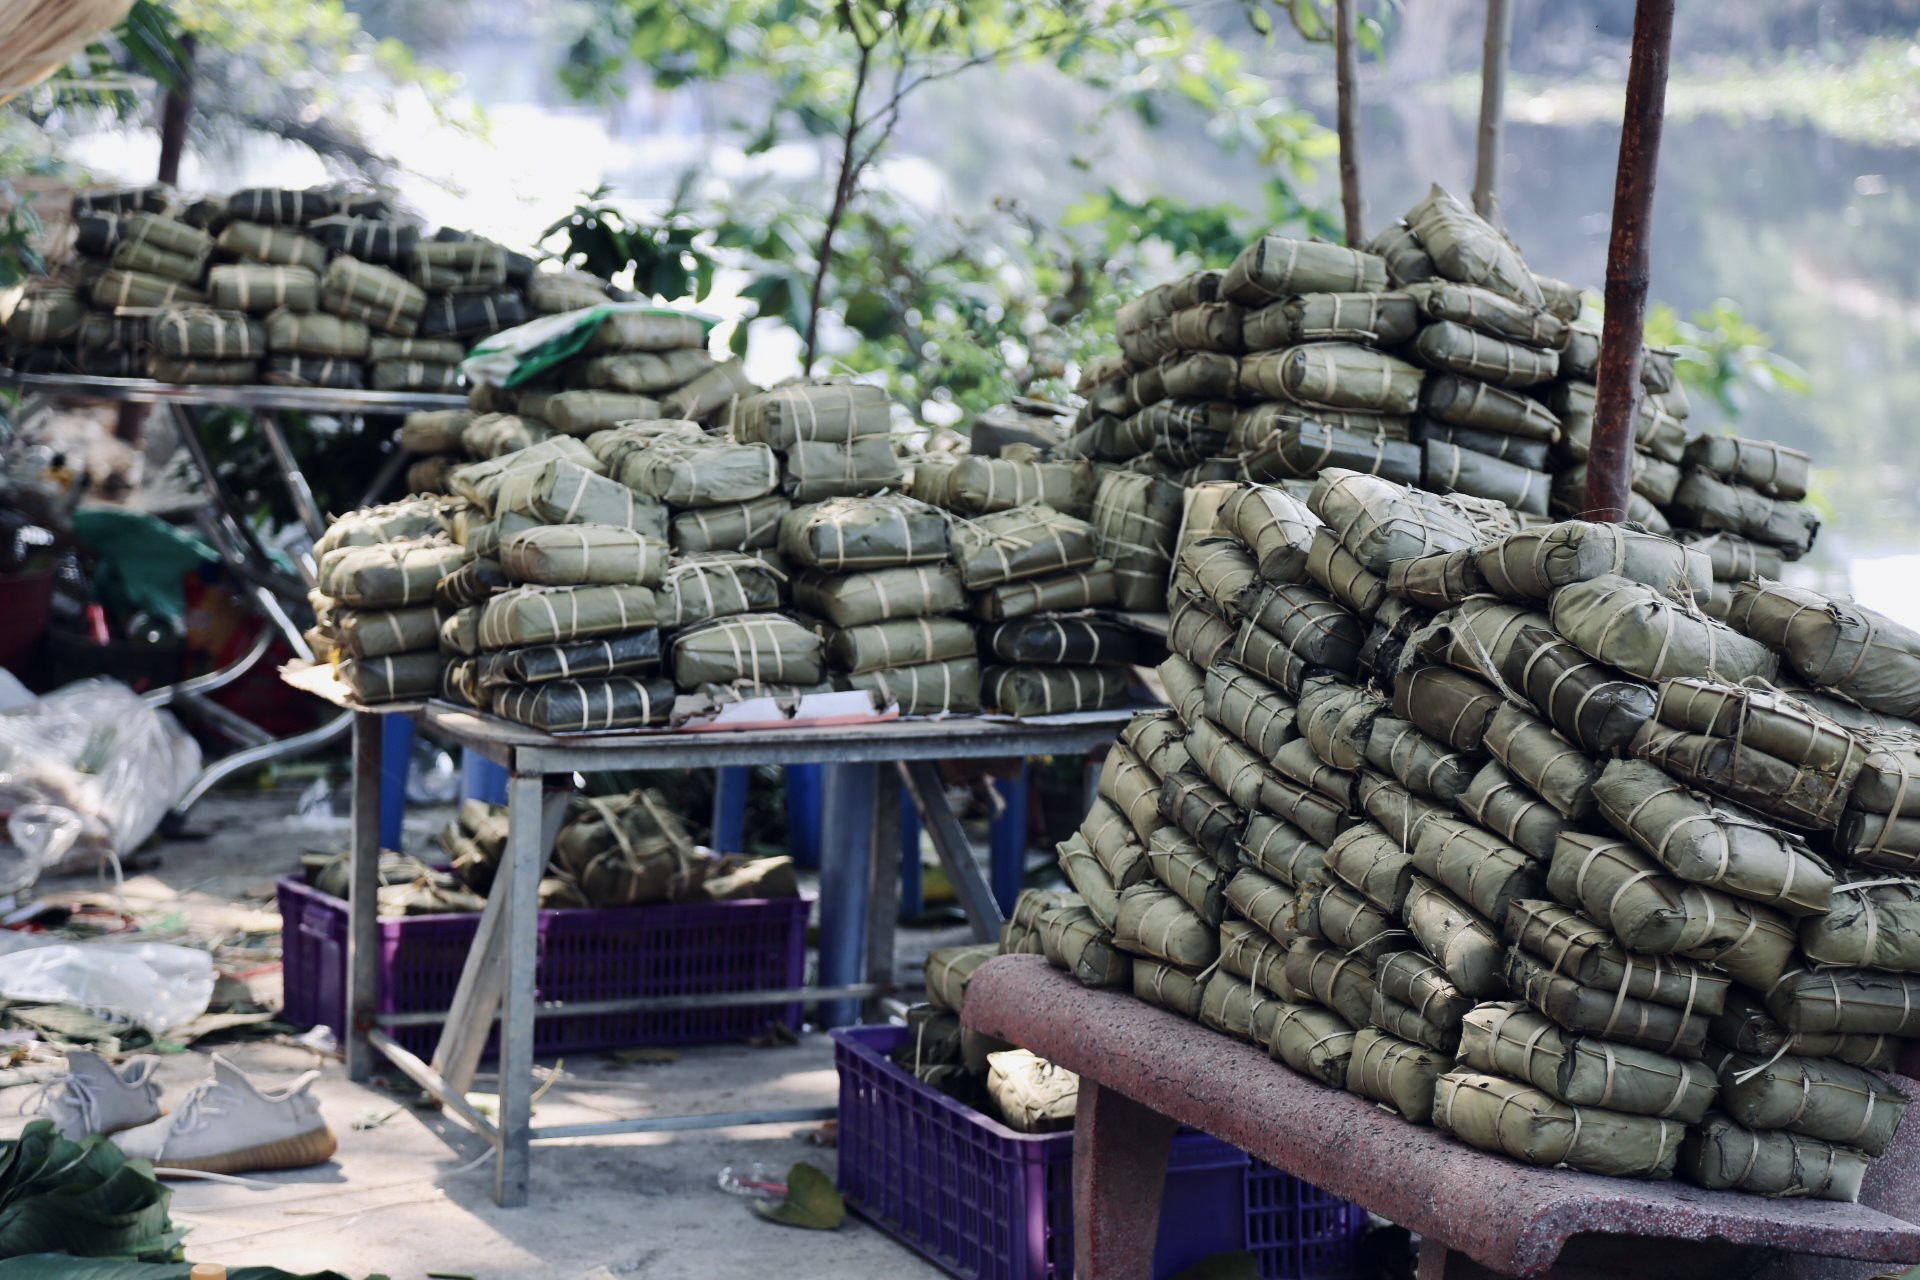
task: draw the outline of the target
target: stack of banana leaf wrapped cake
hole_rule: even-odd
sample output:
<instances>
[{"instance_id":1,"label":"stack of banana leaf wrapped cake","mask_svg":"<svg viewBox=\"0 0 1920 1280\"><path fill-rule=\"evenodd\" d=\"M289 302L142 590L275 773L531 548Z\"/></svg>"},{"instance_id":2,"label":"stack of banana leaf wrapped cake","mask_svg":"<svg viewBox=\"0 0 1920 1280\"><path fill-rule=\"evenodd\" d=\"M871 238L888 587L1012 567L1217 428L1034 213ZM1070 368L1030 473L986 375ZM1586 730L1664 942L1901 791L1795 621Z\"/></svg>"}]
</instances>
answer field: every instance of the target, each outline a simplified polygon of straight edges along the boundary
<instances>
[{"instance_id":1,"label":"stack of banana leaf wrapped cake","mask_svg":"<svg viewBox=\"0 0 1920 1280\"><path fill-rule=\"evenodd\" d=\"M1860 606L1762 580L1738 583L1724 623L1699 608L1717 581L1707 551L1633 525L1519 523L1480 504L1346 469L1324 469L1303 502L1276 486L1234 485L1182 542L1170 650L1160 674L1171 709L1137 715L1106 758L1094 806L1058 858L1080 900L1043 911L1037 924L1048 958L1091 985L1116 987L1258 1045L1299 1072L1519 1161L1776 1194L1855 1199L1866 1164L1888 1147L1908 1100L1880 1075L1920 1028L1920 944L1920 636Z\"/></svg>"},{"instance_id":2,"label":"stack of banana leaf wrapped cake","mask_svg":"<svg viewBox=\"0 0 1920 1280\"><path fill-rule=\"evenodd\" d=\"M604 281L583 288L580 277L536 271L533 259L477 235L445 227L429 234L380 194L330 189L249 188L224 197L188 198L165 187L79 192L72 201L72 241L59 247L51 274L31 281L6 323L7 360L16 371L152 378L179 383L284 385L389 391L455 392L462 384L458 367L471 344L540 314L609 300Z\"/></svg>"}]
</instances>

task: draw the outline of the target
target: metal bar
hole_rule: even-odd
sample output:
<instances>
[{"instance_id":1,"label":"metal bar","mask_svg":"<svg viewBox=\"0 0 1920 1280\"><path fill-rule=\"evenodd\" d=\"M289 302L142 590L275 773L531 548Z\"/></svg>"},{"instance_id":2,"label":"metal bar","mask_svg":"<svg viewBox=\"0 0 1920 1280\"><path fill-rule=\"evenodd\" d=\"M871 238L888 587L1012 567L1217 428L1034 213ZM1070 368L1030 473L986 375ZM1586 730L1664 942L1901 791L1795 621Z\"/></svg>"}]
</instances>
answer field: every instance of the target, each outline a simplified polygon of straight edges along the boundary
<instances>
[{"instance_id":1,"label":"metal bar","mask_svg":"<svg viewBox=\"0 0 1920 1280\"><path fill-rule=\"evenodd\" d=\"M537 1001L534 1012L535 1019L558 1017L773 1005L800 1002L815 1003L828 1000L865 998L889 994L894 987L877 981L829 987L809 986L778 990L727 992L657 997L637 997L587 1001ZM450 1023L452 1009L444 1012L428 1011L377 1014L374 1019L379 1025L392 1028ZM479 1038L484 1041L484 1028Z\"/></svg>"},{"instance_id":2,"label":"metal bar","mask_svg":"<svg viewBox=\"0 0 1920 1280\"><path fill-rule=\"evenodd\" d=\"M264 586L255 586L254 593L261 610L279 631L297 657L310 662L314 655L304 633L287 613L271 590Z\"/></svg>"},{"instance_id":3,"label":"metal bar","mask_svg":"<svg viewBox=\"0 0 1920 1280\"><path fill-rule=\"evenodd\" d=\"M903 860L901 835L902 821L902 788L897 770L883 767L876 769L873 789L867 905L865 974L868 986L876 988L875 995L893 990L895 980L895 938L899 909ZM875 1012L877 1001L869 1000L864 1014L870 1019Z\"/></svg>"},{"instance_id":4,"label":"metal bar","mask_svg":"<svg viewBox=\"0 0 1920 1280\"><path fill-rule=\"evenodd\" d=\"M1510 0L1488 0L1483 56L1480 110L1478 126L1476 175L1472 198L1475 211L1497 226L1502 223L1498 207L1499 174L1504 142L1504 98L1511 43L1512 13Z\"/></svg>"},{"instance_id":5,"label":"metal bar","mask_svg":"<svg viewBox=\"0 0 1920 1280\"><path fill-rule=\"evenodd\" d=\"M962 827L946 802L943 787L934 764L926 760L901 761L898 766L927 827L943 865L967 915L976 942L996 940L1003 918Z\"/></svg>"},{"instance_id":6,"label":"metal bar","mask_svg":"<svg viewBox=\"0 0 1920 1280\"><path fill-rule=\"evenodd\" d=\"M263 627L246 653L224 668L153 690L142 696L144 701L151 707L164 707L182 696L211 692L233 682L264 657L275 635L271 629Z\"/></svg>"},{"instance_id":7,"label":"metal bar","mask_svg":"<svg viewBox=\"0 0 1920 1280\"><path fill-rule=\"evenodd\" d=\"M1630 503L1634 429L1639 394L1645 308L1651 272L1651 223L1676 0L1637 0L1616 180L1605 289L1605 309L1598 372L1598 386L1587 469L1584 518L1601 521L1623 521Z\"/></svg>"},{"instance_id":8,"label":"metal bar","mask_svg":"<svg viewBox=\"0 0 1920 1280\"><path fill-rule=\"evenodd\" d=\"M28 374L0 368L0 382L41 394L122 401L212 406L256 410L288 410L345 415L360 413L400 415L415 411L466 408L469 400L466 395L253 385L245 386L182 385L137 378L114 378L85 375Z\"/></svg>"},{"instance_id":9,"label":"metal bar","mask_svg":"<svg viewBox=\"0 0 1920 1280\"><path fill-rule=\"evenodd\" d=\"M1346 243L1351 248L1360 249L1366 241L1364 226L1358 147L1357 58L1354 5L1358 0L1335 0L1336 103L1339 162Z\"/></svg>"},{"instance_id":10,"label":"metal bar","mask_svg":"<svg viewBox=\"0 0 1920 1280\"><path fill-rule=\"evenodd\" d=\"M231 741L246 746L259 747L278 741L274 736L237 713L199 693L176 693L172 701L177 710L200 722L203 727L216 731Z\"/></svg>"},{"instance_id":11,"label":"metal bar","mask_svg":"<svg viewBox=\"0 0 1920 1280\"><path fill-rule=\"evenodd\" d=\"M756 1125L811 1122L831 1120L837 1116L837 1107L801 1107L659 1117L569 1125L547 1126L533 1129L532 1140L543 1141L645 1132L691 1131Z\"/></svg>"},{"instance_id":12,"label":"metal bar","mask_svg":"<svg viewBox=\"0 0 1920 1280\"><path fill-rule=\"evenodd\" d=\"M262 409L253 416L268 444L275 466L299 516L310 537L317 539L326 531L327 523L293 452L275 411Z\"/></svg>"},{"instance_id":13,"label":"metal bar","mask_svg":"<svg viewBox=\"0 0 1920 1280\"><path fill-rule=\"evenodd\" d=\"M396 444L388 453L357 505L361 507L376 505L395 479L407 462L409 455Z\"/></svg>"},{"instance_id":14,"label":"metal bar","mask_svg":"<svg viewBox=\"0 0 1920 1280\"><path fill-rule=\"evenodd\" d=\"M1008 725L986 722L941 727L930 722L904 721L852 729L796 729L726 733L706 732L564 737L516 733L513 745L524 765L548 773L638 769L714 768L731 765L773 763L891 763L906 759L944 760L1080 754L1111 743L1130 715L1122 712L1109 721L1054 726ZM458 741L494 755L505 745L487 732L500 724L450 707L428 706L429 722Z\"/></svg>"},{"instance_id":15,"label":"metal bar","mask_svg":"<svg viewBox=\"0 0 1920 1280\"><path fill-rule=\"evenodd\" d=\"M503 933L506 960L499 1045L499 1125L502 1136L500 1159L496 1162L494 1199L502 1208L526 1204L529 1178L535 982L538 942L538 886L547 851L540 845L543 779L540 774L515 770L509 781L508 818L509 830L505 860L507 905Z\"/></svg>"},{"instance_id":16,"label":"metal bar","mask_svg":"<svg viewBox=\"0 0 1920 1280\"><path fill-rule=\"evenodd\" d=\"M378 863L380 850L378 838L381 730L377 714L356 711L352 714L353 760L350 866L347 1026L344 1049L348 1078L359 1083L370 1079L375 1065L374 1052L367 1037L379 999Z\"/></svg>"},{"instance_id":17,"label":"metal bar","mask_svg":"<svg viewBox=\"0 0 1920 1280\"><path fill-rule=\"evenodd\" d=\"M269 761L294 758L332 744L347 734L357 715L370 714L345 711L322 725L297 735L233 752L207 766L171 810L174 815L185 815L212 789L230 776ZM375 819L377 824L377 793L374 802Z\"/></svg>"},{"instance_id":18,"label":"metal bar","mask_svg":"<svg viewBox=\"0 0 1920 1280\"><path fill-rule=\"evenodd\" d=\"M499 1131L493 1122L466 1101L463 1091L454 1089L440 1074L381 1030L374 1028L367 1032L368 1042L405 1075L424 1090L442 1107L451 1111L496 1149L501 1146Z\"/></svg>"}]
</instances>

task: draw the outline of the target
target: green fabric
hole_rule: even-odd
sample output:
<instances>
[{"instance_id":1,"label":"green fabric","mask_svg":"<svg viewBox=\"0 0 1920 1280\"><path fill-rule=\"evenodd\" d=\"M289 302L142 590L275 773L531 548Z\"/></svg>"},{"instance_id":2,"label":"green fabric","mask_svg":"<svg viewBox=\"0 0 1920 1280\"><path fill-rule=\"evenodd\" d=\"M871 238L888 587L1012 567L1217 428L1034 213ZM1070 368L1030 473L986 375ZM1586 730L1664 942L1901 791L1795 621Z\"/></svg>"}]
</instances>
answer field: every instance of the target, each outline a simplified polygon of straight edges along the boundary
<instances>
[{"instance_id":1,"label":"green fabric","mask_svg":"<svg viewBox=\"0 0 1920 1280\"><path fill-rule=\"evenodd\" d=\"M141 611L177 621L185 618L186 602L181 579L186 574L220 562L216 552L200 539L150 514L109 507L80 507L71 514L75 536L94 558L90 579L93 595L115 619L126 619Z\"/></svg>"},{"instance_id":2,"label":"green fabric","mask_svg":"<svg viewBox=\"0 0 1920 1280\"><path fill-rule=\"evenodd\" d=\"M542 317L482 340L474 347L465 367L472 381L512 388L526 384L588 349L605 320L615 316L674 317L662 326L674 329L678 338L680 317L699 323L703 333L696 345L704 344L704 333L716 322L708 318L642 304L603 303L589 308ZM619 320L616 326L648 322Z\"/></svg>"}]
</instances>

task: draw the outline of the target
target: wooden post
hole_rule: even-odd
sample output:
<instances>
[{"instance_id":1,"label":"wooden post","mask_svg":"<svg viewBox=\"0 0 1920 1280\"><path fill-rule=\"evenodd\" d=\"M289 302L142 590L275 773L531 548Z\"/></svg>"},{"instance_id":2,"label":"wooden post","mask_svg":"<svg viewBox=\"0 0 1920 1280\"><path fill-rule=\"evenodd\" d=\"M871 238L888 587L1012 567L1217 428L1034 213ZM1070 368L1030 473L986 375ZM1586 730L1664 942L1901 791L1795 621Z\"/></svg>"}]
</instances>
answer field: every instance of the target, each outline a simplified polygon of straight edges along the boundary
<instances>
[{"instance_id":1,"label":"wooden post","mask_svg":"<svg viewBox=\"0 0 1920 1280\"><path fill-rule=\"evenodd\" d=\"M1599 364L1597 397L1588 462L1585 518L1613 522L1623 519L1629 502L1635 419L1639 393L1644 316L1651 269L1650 252L1651 220L1676 0L1637 0L1606 272L1605 311Z\"/></svg>"},{"instance_id":2,"label":"wooden post","mask_svg":"<svg viewBox=\"0 0 1920 1280\"><path fill-rule=\"evenodd\" d=\"M1358 248L1365 243L1358 153L1356 20L1353 6L1358 0L1335 0L1335 35L1337 102L1337 127L1339 143L1339 161L1346 240L1349 247Z\"/></svg>"},{"instance_id":3,"label":"wooden post","mask_svg":"<svg viewBox=\"0 0 1920 1280\"><path fill-rule=\"evenodd\" d=\"M1473 202L1476 212L1497 226L1502 224L1498 211L1497 192L1502 149L1505 83L1511 42L1512 17L1510 0L1488 0L1477 146L1477 160Z\"/></svg>"}]
</instances>

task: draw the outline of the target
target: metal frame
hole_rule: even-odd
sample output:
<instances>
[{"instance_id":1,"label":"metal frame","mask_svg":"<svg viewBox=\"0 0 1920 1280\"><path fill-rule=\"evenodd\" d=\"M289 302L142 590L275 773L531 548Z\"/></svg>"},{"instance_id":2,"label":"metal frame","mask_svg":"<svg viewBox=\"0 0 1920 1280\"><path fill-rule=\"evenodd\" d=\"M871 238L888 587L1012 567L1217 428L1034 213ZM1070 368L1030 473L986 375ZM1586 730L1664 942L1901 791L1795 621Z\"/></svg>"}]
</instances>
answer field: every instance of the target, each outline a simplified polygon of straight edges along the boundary
<instances>
[{"instance_id":1,"label":"metal frame","mask_svg":"<svg viewBox=\"0 0 1920 1280\"><path fill-rule=\"evenodd\" d=\"M1112 740L1132 709L1011 721L974 718L907 720L851 727L553 737L477 713L433 702L353 712L354 760L346 1061L350 1079L366 1081L383 1057L496 1148L494 1199L505 1207L526 1203L533 1140L816 1120L833 1115L831 1107L662 1117L535 1129L530 1120L535 1018L569 1013L880 998L894 990L893 936L899 861L900 784L906 782L967 912L976 939L994 938L1003 919L976 858L948 805L932 762L944 759L1086 754ZM823 912L847 910L864 919L867 945L861 981L767 993L542 1004L534 995L539 880L575 772L716 767L757 763L875 765L870 795L828 800L846 816L825 828L840 835L823 852ZM407 714L441 738L509 769L507 848L431 1062L397 1045L387 1029L443 1019L379 1013L377 890L381 714ZM498 1120L479 1115L464 1100L495 1017L500 1020Z\"/></svg>"},{"instance_id":2,"label":"metal frame","mask_svg":"<svg viewBox=\"0 0 1920 1280\"><path fill-rule=\"evenodd\" d=\"M302 412L350 417L465 407L466 396L300 387L182 385L135 378L20 373L0 369L0 382L18 388L27 404L34 399L89 399L151 404L170 419L203 480L209 503L199 525L266 624L257 642L225 668L145 694L150 706L177 706L204 727L233 743L237 749L207 764L166 818L176 826L203 796L226 778L257 765L304 755L342 739L351 727L351 716L344 713L311 730L280 739L203 696L240 678L260 663L276 632L304 660L313 654L283 601L304 608L304 589L315 584L315 567L309 555L299 557L300 582L277 569L216 473L197 426L201 410L220 408L246 412L266 440L275 468L309 537L318 538L327 525L277 416L280 412ZM391 479L401 455L396 450L361 505L371 502Z\"/></svg>"}]
</instances>

